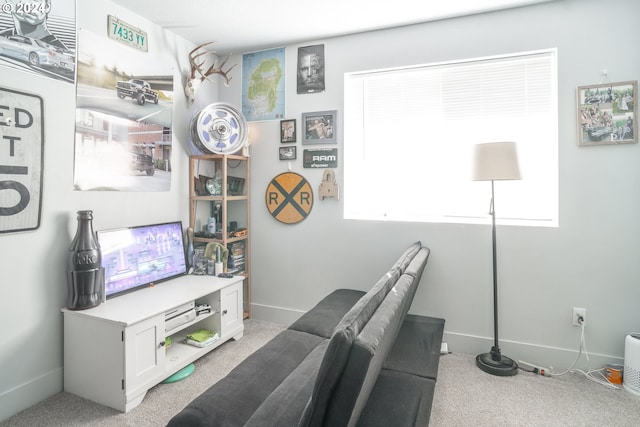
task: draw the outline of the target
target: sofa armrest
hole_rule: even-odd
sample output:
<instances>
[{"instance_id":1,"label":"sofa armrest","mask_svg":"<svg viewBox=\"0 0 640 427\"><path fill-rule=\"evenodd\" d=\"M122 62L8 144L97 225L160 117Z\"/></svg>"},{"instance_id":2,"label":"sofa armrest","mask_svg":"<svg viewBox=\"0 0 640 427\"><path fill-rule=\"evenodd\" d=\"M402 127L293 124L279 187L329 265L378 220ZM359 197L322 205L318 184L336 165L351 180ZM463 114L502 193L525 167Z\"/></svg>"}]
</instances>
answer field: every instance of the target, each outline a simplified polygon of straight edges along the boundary
<instances>
[{"instance_id":1,"label":"sofa armrest","mask_svg":"<svg viewBox=\"0 0 640 427\"><path fill-rule=\"evenodd\" d=\"M319 303L293 323L288 329L309 333L326 338L330 338L336 326L345 315L366 292L349 289L338 289L325 297Z\"/></svg>"}]
</instances>

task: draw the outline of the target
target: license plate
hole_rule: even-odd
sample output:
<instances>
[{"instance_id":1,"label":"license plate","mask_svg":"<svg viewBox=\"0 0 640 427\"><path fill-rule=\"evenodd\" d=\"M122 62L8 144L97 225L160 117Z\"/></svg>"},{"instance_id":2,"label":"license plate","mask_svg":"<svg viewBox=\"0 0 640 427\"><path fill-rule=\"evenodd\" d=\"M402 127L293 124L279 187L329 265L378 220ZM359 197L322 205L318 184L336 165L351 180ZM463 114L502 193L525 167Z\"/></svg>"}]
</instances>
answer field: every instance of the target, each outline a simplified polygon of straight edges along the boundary
<instances>
[{"instance_id":1,"label":"license plate","mask_svg":"<svg viewBox=\"0 0 640 427\"><path fill-rule=\"evenodd\" d=\"M135 48L146 52L148 51L147 38L147 33L113 16L108 15L108 27L107 29L108 37Z\"/></svg>"}]
</instances>

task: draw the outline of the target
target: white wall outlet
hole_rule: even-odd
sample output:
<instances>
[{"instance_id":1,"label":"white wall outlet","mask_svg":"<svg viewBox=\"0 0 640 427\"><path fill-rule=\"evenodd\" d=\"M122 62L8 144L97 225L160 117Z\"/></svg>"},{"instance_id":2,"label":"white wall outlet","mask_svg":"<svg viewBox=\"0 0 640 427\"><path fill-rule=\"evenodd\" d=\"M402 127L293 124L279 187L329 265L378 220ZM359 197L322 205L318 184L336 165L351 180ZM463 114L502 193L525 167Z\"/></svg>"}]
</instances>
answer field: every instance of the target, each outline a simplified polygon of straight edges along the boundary
<instances>
[{"instance_id":1,"label":"white wall outlet","mask_svg":"<svg viewBox=\"0 0 640 427\"><path fill-rule=\"evenodd\" d=\"M572 325L577 326L586 325L586 309L584 308L579 308L573 307ZM580 322L580 318L582 318L582 322Z\"/></svg>"},{"instance_id":2,"label":"white wall outlet","mask_svg":"<svg viewBox=\"0 0 640 427\"><path fill-rule=\"evenodd\" d=\"M441 349L440 353L441 355L445 355L449 353L448 348L448 344L446 342L442 342L441 345Z\"/></svg>"}]
</instances>

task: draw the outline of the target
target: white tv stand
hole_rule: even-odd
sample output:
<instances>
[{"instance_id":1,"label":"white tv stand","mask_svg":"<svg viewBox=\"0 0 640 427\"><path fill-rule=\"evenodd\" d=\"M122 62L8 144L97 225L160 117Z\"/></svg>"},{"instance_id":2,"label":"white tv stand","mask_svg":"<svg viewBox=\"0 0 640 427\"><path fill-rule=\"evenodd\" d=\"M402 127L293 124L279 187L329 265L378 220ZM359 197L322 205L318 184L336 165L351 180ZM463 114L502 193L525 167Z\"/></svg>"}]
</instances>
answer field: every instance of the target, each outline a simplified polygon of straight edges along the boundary
<instances>
[{"instance_id":1,"label":"white tv stand","mask_svg":"<svg viewBox=\"0 0 640 427\"><path fill-rule=\"evenodd\" d=\"M140 404L149 389L231 338L240 339L243 335L243 277L221 278L210 276L186 275L112 299L92 309L76 311L62 308L64 320L64 390L95 402L126 412ZM165 331L165 313L190 301L209 304L213 310L169 331ZM182 342L187 333L204 328L218 332L221 339L201 349ZM165 338L171 336L172 346L165 348Z\"/></svg>"}]
</instances>

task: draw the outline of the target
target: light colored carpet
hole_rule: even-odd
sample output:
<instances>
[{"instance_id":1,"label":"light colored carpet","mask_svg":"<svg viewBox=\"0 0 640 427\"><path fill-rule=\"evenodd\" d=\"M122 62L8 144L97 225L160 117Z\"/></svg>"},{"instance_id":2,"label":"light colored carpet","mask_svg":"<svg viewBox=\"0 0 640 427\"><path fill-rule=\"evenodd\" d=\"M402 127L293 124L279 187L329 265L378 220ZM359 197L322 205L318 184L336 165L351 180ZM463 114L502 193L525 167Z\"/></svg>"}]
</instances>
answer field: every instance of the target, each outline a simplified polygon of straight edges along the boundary
<instances>
[{"instance_id":1,"label":"light colored carpet","mask_svg":"<svg viewBox=\"0 0 640 427\"><path fill-rule=\"evenodd\" d=\"M581 426L603 427L608 426L625 427L640 426L640 397L625 390L613 390L589 380L582 374L571 373L558 377L544 377L521 371L514 377L497 377L481 371L475 364L475 356L455 354L441 356L430 422L431 427L452 426L524 426L528 427Z\"/></svg>"},{"instance_id":2,"label":"light colored carpet","mask_svg":"<svg viewBox=\"0 0 640 427\"><path fill-rule=\"evenodd\" d=\"M170 419L191 401L224 376L249 355L266 343L285 328L281 325L250 319L244 321L245 327L243 338L237 341L229 341L196 361L194 373L183 381L167 384L160 384L149 390L141 404L126 414L65 392L58 393L47 399L1 423L0 427L33 427L37 426L58 427L88 426L95 427L121 427L125 426L138 427L165 426Z\"/></svg>"},{"instance_id":3,"label":"light colored carpet","mask_svg":"<svg viewBox=\"0 0 640 427\"><path fill-rule=\"evenodd\" d=\"M431 427L466 426L640 426L640 397L623 390L610 390L577 374L570 374L556 378L541 377L521 372L515 377L496 377L485 373L476 368L474 355L450 354L441 358L430 423ZM141 404L125 414L64 392L59 393L1 423L0 427L67 426L114 427L131 426L163 426L189 402L226 374L242 360L281 331L283 326L251 319L245 322L245 334L241 340L228 342L197 361L195 373L183 381L170 384L161 384L151 389Z\"/></svg>"}]
</instances>

